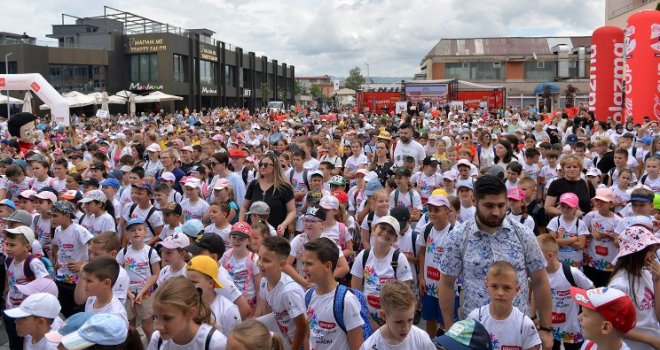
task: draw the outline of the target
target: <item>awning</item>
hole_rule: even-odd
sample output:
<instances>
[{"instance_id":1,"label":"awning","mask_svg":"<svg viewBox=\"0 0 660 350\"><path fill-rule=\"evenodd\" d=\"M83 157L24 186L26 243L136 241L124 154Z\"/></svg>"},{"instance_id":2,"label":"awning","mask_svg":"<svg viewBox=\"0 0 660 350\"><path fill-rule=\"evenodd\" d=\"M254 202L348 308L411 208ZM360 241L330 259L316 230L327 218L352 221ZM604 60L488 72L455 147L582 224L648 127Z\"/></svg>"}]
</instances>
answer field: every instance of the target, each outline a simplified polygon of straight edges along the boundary
<instances>
[{"instance_id":1,"label":"awning","mask_svg":"<svg viewBox=\"0 0 660 350\"><path fill-rule=\"evenodd\" d=\"M547 83L542 83L537 85L534 90L534 94L539 95L543 94L545 90L546 87L549 87L551 93L559 93L560 91L559 87L555 84L550 82L545 82Z\"/></svg>"}]
</instances>

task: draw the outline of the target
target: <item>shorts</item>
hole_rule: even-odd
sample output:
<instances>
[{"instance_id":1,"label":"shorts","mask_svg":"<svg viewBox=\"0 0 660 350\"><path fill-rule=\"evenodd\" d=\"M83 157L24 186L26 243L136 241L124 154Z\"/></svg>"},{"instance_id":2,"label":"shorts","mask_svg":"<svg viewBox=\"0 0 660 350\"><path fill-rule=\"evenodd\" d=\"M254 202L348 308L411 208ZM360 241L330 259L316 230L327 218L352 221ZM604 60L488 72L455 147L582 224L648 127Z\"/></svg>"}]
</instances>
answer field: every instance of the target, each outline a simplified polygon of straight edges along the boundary
<instances>
[{"instance_id":1,"label":"shorts","mask_svg":"<svg viewBox=\"0 0 660 350\"><path fill-rule=\"evenodd\" d=\"M127 297L126 301L124 305L127 313L128 320L134 320L137 316L141 320L147 319L151 319L154 315L153 308L153 294L145 299L143 299L141 304L136 304L131 307L131 300Z\"/></svg>"},{"instance_id":2,"label":"shorts","mask_svg":"<svg viewBox=\"0 0 660 350\"><path fill-rule=\"evenodd\" d=\"M440 324L444 324L438 298L428 295L424 295L422 299L422 319L429 321L435 320ZM458 321L458 308L460 300L459 296L456 294L454 302L454 322Z\"/></svg>"}]
</instances>

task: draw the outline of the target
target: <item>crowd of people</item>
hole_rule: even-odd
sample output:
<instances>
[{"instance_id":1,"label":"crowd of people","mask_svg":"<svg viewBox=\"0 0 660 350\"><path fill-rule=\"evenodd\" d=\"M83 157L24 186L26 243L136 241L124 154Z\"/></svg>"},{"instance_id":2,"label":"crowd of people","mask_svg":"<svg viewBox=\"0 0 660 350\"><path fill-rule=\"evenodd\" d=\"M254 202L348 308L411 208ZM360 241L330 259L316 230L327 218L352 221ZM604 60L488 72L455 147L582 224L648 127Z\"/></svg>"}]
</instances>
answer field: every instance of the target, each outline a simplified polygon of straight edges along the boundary
<instances>
[{"instance_id":1,"label":"crowd of people","mask_svg":"<svg viewBox=\"0 0 660 350\"><path fill-rule=\"evenodd\" d=\"M599 121L585 108L576 108L577 113L539 113L532 107L507 108L499 113L427 105L401 114L365 113L343 108L330 116L302 106L279 112L224 108L208 110L143 113L138 116L74 117L72 126L56 126L45 116L35 120L35 144L28 148L9 137L7 120L0 123L0 223L2 246L0 278L5 285L3 322L12 349L144 349L260 349L466 349L623 350L660 349L660 126L658 121Z\"/></svg>"}]
</instances>

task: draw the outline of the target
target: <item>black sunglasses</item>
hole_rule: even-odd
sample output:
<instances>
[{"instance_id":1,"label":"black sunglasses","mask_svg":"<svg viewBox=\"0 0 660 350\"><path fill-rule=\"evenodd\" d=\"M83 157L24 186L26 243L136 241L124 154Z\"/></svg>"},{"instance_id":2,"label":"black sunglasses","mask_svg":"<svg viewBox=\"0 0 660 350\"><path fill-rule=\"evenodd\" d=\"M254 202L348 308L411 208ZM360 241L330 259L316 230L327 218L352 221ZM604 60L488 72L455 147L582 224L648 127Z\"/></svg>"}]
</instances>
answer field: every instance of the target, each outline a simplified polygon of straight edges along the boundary
<instances>
[{"instance_id":1,"label":"black sunglasses","mask_svg":"<svg viewBox=\"0 0 660 350\"><path fill-rule=\"evenodd\" d=\"M259 167L265 169L269 167L269 166L273 166L275 164L271 163L261 163L260 162Z\"/></svg>"}]
</instances>

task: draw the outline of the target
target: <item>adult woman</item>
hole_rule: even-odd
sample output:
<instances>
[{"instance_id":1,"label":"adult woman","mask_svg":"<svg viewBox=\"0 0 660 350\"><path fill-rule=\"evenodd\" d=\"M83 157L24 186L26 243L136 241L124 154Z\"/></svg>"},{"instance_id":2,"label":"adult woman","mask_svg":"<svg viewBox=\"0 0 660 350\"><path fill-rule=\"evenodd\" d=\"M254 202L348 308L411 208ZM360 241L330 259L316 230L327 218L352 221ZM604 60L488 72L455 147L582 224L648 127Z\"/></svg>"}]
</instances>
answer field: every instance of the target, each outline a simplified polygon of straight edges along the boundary
<instances>
[{"instance_id":1,"label":"adult woman","mask_svg":"<svg viewBox=\"0 0 660 350\"><path fill-rule=\"evenodd\" d=\"M186 174L176 165L180 162L179 152L174 148L166 148L163 152L160 158L163 167L157 176L159 177L164 172L170 172L174 175L176 180L174 184L174 189L180 193L183 193L179 182Z\"/></svg>"},{"instance_id":2,"label":"adult woman","mask_svg":"<svg viewBox=\"0 0 660 350\"><path fill-rule=\"evenodd\" d=\"M342 173L343 163L341 158L338 154L338 148L337 144L331 141L327 141L324 146L327 151L327 153L320 158L320 162L329 162L333 164L334 168L331 175L339 175Z\"/></svg>"},{"instance_id":3,"label":"adult woman","mask_svg":"<svg viewBox=\"0 0 660 350\"><path fill-rule=\"evenodd\" d=\"M376 145L375 157L373 159L368 169L372 171L376 172L383 187L389 176L390 176L393 163L390 159L390 155L389 150L391 146L388 142L384 141L379 141Z\"/></svg>"},{"instance_id":4,"label":"adult woman","mask_svg":"<svg viewBox=\"0 0 660 350\"><path fill-rule=\"evenodd\" d=\"M500 166L505 169L508 164L513 161L519 161L515 157L513 151L512 145L508 140L504 139L499 140L495 147L494 158L493 163Z\"/></svg>"},{"instance_id":5,"label":"adult woman","mask_svg":"<svg viewBox=\"0 0 660 350\"><path fill-rule=\"evenodd\" d=\"M477 151L479 163L479 167L482 168L488 167L494 164L494 160L495 156L493 144L492 137L489 131L483 130L479 136L479 144L477 147Z\"/></svg>"},{"instance_id":6,"label":"adult woman","mask_svg":"<svg viewBox=\"0 0 660 350\"><path fill-rule=\"evenodd\" d=\"M135 161L134 165L132 166L142 166L144 161L144 157L143 156L145 151L145 147L141 144L139 143L135 143L131 145L131 152L132 156Z\"/></svg>"},{"instance_id":7,"label":"adult woman","mask_svg":"<svg viewBox=\"0 0 660 350\"><path fill-rule=\"evenodd\" d=\"M542 142L546 137L549 141L550 138L547 132L543 130L543 122L541 121L537 121L539 122L536 122L534 130L531 133L537 141Z\"/></svg>"},{"instance_id":8,"label":"adult woman","mask_svg":"<svg viewBox=\"0 0 660 350\"><path fill-rule=\"evenodd\" d=\"M546 214L550 216L556 216L561 214L561 210L557 206L557 200L560 195L567 192L575 193L579 199L579 209L576 216L581 217L592 209L591 199L595 196L595 188L590 182L583 179L579 176L582 172L582 160L578 157L574 155L567 155L560 162L560 166L563 172L563 178L553 181L549 187L544 206Z\"/></svg>"},{"instance_id":9,"label":"adult woman","mask_svg":"<svg viewBox=\"0 0 660 350\"><path fill-rule=\"evenodd\" d=\"M460 138L460 143L453 147L458 151L462 148L467 148L470 150L471 154L471 158L470 160L473 164L478 165L477 150L477 148L473 146L472 137L470 131L465 131L461 133Z\"/></svg>"},{"instance_id":10,"label":"adult woman","mask_svg":"<svg viewBox=\"0 0 660 350\"><path fill-rule=\"evenodd\" d=\"M128 144L126 140L126 135L117 135L110 149L110 159L112 167L114 167L119 163L119 159L124 155L131 155L131 148Z\"/></svg>"},{"instance_id":11,"label":"adult woman","mask_svg":"<svg viewBox=\"0 0 660 350\"><path fill-rule=\"evenodd\" d=\"M268 221L271 226L276 227L278 235L282 236L286 228L296 220L296 213L293 190L292 187L285 177L277 156L272 153L268 153L262 158L259 164L259 178L251 182L247 188L245 198L241 206L239 217L239 221L245 221L245 212L248 212L251 203L257 201L265 201L271 209Z\"/></svg>"}]
</instances>

